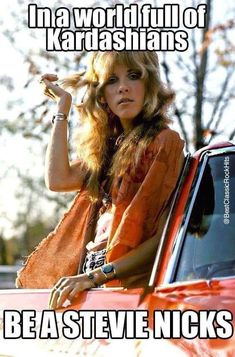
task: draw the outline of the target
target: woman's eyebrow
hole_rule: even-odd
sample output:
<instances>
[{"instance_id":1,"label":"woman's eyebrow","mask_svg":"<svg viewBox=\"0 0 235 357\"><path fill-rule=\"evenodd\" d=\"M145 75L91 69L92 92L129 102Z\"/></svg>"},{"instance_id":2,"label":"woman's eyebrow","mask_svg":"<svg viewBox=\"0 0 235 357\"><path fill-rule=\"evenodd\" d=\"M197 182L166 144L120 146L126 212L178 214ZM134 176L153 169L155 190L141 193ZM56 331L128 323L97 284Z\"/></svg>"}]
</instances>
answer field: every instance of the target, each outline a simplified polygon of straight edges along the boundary
<instances>
[{"instance_id":1,"label":"woman's eyebrow","mask_svg":"<svg viewBox=\"0 0 235 357\"><path fill-rule=\"evenodd\" d=\"M132 73L130 72L135 71L142 72L137 68L128 68L127 71L127 73ZM114 71L110 73L108 77L113 76L113 75L117 76L118 75L114 72L116 71Z\"/></svg>"},{"instance_id":2,"label":"woman's eyebrow","mask_svg":"<svg viewBox=\"0 0 235 357\"><path fill-rule=\"evenodd\" d=\"M136 68L130 68L126 71L129 73L129 72L136 71L141 72L140 69Z\"/></svg>"}]
</instances>

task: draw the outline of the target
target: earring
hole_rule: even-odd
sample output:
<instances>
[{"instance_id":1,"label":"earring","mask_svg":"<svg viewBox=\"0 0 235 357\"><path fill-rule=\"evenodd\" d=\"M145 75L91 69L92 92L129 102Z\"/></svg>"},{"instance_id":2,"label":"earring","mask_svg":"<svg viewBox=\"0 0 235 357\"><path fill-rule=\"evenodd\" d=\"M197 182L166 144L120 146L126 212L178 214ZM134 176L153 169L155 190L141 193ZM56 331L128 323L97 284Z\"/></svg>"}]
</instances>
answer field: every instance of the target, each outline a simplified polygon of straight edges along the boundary
<instances>
[{"instance_id":1,"label":"earring","mask_svg":"<svg viewBox=\"0 0 235 357\"><path fill-rule=\"evenodd\" d=\"M107 104L107 103L104 97L102 95L99 100L102 105Z\"/></svg>"}]
</instances>

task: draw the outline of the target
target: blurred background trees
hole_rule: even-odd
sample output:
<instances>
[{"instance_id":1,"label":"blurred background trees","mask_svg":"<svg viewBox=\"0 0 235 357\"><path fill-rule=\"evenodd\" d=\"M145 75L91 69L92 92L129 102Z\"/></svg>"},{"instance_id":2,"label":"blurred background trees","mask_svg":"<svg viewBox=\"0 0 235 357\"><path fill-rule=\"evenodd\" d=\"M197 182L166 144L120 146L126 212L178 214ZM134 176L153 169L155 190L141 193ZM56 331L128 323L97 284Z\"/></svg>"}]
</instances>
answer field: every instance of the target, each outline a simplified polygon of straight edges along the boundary
<instances>
[{"instance_id":1,"label":"blurred background trees","mask_svg":"<svg viewBox=\"0 0 235 357\"><path fill-rule=\"evenodd\" d=\"M42 73L58 73L61 78L72 72L81 71L85 67L87 54L83 52L76 53L50 52L45 51L45 31L27 28L27 5L35 1L14 0L5 4L1 3L2 8L0 22L2 30L1 40L4 50L1 56L5 64L0 66L0 84L2 107L0 115L1 158L0 224L0 264L11 264L29 254L38 243L55 225L73 198L74 194L59 194L50 192L45 188L43 163L45 151L51 128L50 118L55 104L42 96L37 77ZM179 1L182 7L191 6L196 7L201 3L207 3L208 8L206 29L188 29L189 48L186 52L160 53L162 72L166 82L176 91L176 101L172 113L175 128L180 131L188 150L193 151L215 140L233 139L235 132L235 123L233 119L233 112L235 107L234 56L235 51L234 34L234 18L235 6L232 1L222 2L218 0ZM79 124L76 114L72 109L69 132L74 133ZM120 1L89 1L92 6L113 6ZM65 6L69 8L75 6L73 1L56 1L56 7ZM70 134L71 158L76 157L72 138ZM151 5L160 7L168 1L156 0ZM44 1L37 1L37 6L50 6ZM141 5L146 1L135 1Z\"/></svg>"},{"instance_id":2,"label":"blurred background trees","mask_svg":"<svg viewBox=\"0 0 235 357\"><path fill-rule=\"evenodd\" d=\"M216 20L216 15L221 9L221 2L214 0L207 0L207 20L205 29L196 29L189 33L189 50L182 54L174 54L174 59L170 58L168 54L164 52L162 64L168 84L176 90L177 98L175 108L175 116L183 135L188 149L199 149L207 144L220 135L227 139L233 139L235 132L235 125L232 120L231 114L234 107L235 85L234 79L235 53L234 29L235 25L234 15L235 7L226 13L225 17ZM195 8L201 1L192 1L192 4ZM180 76L177 81L176 73ZM190 124L191 130L187 129Z\"/></svg>"}]
</instances>

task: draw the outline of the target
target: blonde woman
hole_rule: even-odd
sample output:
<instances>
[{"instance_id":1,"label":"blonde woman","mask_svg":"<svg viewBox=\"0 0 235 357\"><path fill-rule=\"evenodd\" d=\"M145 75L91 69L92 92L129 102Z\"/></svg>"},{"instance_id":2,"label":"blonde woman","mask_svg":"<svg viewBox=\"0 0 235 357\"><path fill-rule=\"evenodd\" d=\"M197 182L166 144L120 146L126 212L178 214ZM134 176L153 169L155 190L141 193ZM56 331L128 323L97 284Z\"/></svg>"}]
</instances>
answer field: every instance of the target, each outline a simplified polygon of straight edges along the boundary
<instances>
[{"instance_id":1,"label":"blonde woman","mask_svg":"<svg viewBox=\"0 0 235 357\"><path fill-rule=\"evenodd\" d=\"M66 271L71 275L63 278L61 274L54 275L59 278L52 290L49 304L51 308L60 308L66 299L73 300L77 293L83 290L103 285L142 286L146 280L146 276L153 261L169 200L176 184L183 160L183 142L177 133L168 127L169 120L166 112L174 97L174 93L165 87L160 78L158 58L156 52L116 52L97 52L92 55L86 72L83 76L75 75L66 79L62 88L54 83L58 76L50 74L43 75L41 79L45 94L57 100L57 113L54 117L51 137L46 156L46 184L53 191L79 191L77 206L82 208L77 214L79 229L77 235L81 235L83 242L80 246L79 260L71 253L71 265L75 265L74 258L80 267L78 272L74 276L75 267ZM81 125L77 141L78 161L69 163L67 141L67 122L72 100L67 88L77 89L83 86L87 87L83 101L78 107Z\"/></svg>"}]
</instances>

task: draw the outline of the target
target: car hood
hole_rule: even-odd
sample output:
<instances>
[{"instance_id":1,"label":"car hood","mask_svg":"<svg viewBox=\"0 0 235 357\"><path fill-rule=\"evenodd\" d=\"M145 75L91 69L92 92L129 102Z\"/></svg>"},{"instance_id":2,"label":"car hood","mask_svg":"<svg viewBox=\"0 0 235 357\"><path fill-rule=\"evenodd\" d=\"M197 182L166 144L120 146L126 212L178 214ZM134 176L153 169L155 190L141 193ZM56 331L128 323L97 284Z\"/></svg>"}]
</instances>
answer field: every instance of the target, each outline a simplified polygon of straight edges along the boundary
<instances>
[{"instance_id":1,"label":"car hood","mask_svg":"<svg viewBox=\"0 0 235 357\"><path fill-rule=\"evenodd\" d=\"M198 311L218 311L225 310L232 313L232 322L234 332L235 324L234 318L235 314L235 278L221 278L223 279L203 280L190 282L170 284L169 286L161 287L155 289L154 293L148 296L148 308L150 312L150 316L153 316L153 312L156 308L160 310L179 310L183 312L189 310ZM235 356L235 337L233 332L231 338L225 339L218 338L208 339L210 338L204 339L196 338L191 340L182 338L178 339L171 339L172 342L186 352L190 351L190 355L195 356L201 356L201 355L209 357L220 356Z\"/></svg>"},{"instance_id":2,"label":"car hood","mask_svg":"<svg viewBox=\"0 0 235 357\"><path fill-rule=\"evenodd\" d=\"M102 340L90 339L89 343L85 340L78 339L74 341L68 346L69 341L60 337L53 347L54 353L59 348L64 350L66 353L60 353L61 357L67 355L71 348L75 351L84 351L89 354L96 348L98 355L109 356L117 350L124 354L129 350L133 352L128 354L130 356L149 356L149 351L159 351L160 355L181 356L231 357L235 355L235 336L228 339L214 338L201 339L197 337L193 339L178 338L158 339L152 337L152 333L154 329L154 324L153 317L156 310L164 311L168 310L173 311L179 311L183 312L189 310L199 311L206 310L228 310L235 314L235 278L227 278L225 279L215 279L208 281L204 280L189 282L171 284L163 287L158 287L151 291L140 289L101 289L96 289L84 292L75 300L73 304L63 310L69 309L80 310L120 310L131 311L148 310L149 322L148 327L151 334L149 339L142 339ZM19 290L0 291L0 310L11 309L21 310L32 309L39 311L47 309L47 305L49 290ZM53 342L35 340L33 341L24 341L25 350L34 345L39 354L43 348L44 356L53 356L49 351ZM0 353L7 352L13 356L19 356L13 353L13 346L15 351L19 348L17 344L23 348L22 341L18 340L14 340L14 345L10 339L9 341L4 341L4 349ZM234 319L232 323L235 328Z\"/></svg>"}]
</instances>

